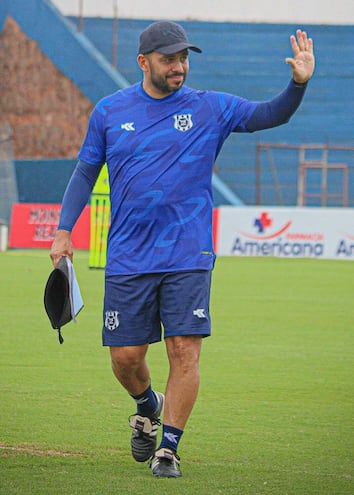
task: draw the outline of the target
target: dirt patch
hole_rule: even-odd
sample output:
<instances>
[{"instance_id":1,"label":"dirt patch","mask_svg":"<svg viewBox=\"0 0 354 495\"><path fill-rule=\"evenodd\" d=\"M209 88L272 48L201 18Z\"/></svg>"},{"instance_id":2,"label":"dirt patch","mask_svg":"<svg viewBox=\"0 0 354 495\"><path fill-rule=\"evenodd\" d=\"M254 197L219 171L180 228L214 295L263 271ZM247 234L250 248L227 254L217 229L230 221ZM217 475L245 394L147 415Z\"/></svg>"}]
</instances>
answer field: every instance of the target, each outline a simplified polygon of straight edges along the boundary
<instances>
[{"instance_id":1,"label":"dirt patch","mask_svg":"<svg viewBox=\"0 0 354 495\"><path fill-rule=\"evenodd\" d=\"M19 453L22 453L34 456L45 457L51 457L55 456L60 457L80 457L84 455L82 452L71 452L59 450L51 449L45 450L47 449L40 449L33 446L20 446L22 445L14 446L0 444L0 457L5 457Z\"/></svg>"}]
</instances>

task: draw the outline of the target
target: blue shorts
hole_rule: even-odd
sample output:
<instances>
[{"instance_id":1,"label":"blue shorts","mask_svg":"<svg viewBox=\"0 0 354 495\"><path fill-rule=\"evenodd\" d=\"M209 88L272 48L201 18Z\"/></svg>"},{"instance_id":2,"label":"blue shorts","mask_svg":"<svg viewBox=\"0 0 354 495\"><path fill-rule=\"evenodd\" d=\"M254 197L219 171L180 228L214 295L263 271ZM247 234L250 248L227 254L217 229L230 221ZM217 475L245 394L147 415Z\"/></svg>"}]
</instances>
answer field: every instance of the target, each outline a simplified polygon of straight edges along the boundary
<instances>
[{"instance_id":1,"label":"blue shorts","mask_svg":"<svg viewBox=\"0 0 354 495\"><path fill-rule=\"evenodd\" d=\"M211 271L198 271L108 276L105 280L105 291L103 315L104 324L102 333L103 345L108 346L134 346L161 341L163 327L164 337L187 335L196 335L209 336L211 332L209 309L211 278Z\"/></svg>"}]
</instances>

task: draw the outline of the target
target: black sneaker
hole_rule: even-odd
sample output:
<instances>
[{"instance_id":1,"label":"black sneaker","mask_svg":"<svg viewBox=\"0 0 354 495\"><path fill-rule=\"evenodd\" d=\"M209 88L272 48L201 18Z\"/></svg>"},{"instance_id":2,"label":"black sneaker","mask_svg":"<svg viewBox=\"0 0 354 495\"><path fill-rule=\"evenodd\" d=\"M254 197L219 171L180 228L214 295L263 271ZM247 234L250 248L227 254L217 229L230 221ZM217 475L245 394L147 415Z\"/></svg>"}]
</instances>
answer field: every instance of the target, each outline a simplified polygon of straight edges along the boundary
<instances>
[{"instance_id":1,"label":"black sneaker","mask_svg":"<svg viewBox=\"0 0 354 495\"><path fill-rule=\"evenodd\" d=\"M180 459L178 455L171 450L166 448L162 448L156 451L150 465L152 473L155 477L173 478L181 476L180 465Z\"/></svg>"},{"instance_id":2,"label":"black sneaker","mask_svg":"<svg viewBox=\"0 0 354 495\"><path fill-rule=\"evenodd\" d=\"M158 428L161 424L160 417L162 415L164 404L164 395L159 392L154 392L157 400L157 409L151 417L147 417L136 414L130 417L129 420L130 425L133 429L131 440L132 457L138 462L144 462L153 456L156 448L157 438L157 432Z\"/></svg>"}]
</instances>

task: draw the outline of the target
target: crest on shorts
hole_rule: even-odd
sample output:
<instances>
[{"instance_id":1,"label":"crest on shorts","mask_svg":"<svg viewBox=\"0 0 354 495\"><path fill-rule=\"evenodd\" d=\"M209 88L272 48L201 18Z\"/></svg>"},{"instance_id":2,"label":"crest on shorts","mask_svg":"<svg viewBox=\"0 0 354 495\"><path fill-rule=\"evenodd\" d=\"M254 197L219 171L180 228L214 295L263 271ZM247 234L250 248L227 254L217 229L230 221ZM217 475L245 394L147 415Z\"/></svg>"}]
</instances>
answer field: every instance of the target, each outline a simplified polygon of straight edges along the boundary
<instances>
[{"instance_id":1,"label":"crest on shorts","mask_svg":"<svg viewBox=\"0 0 354 495\"><path fill-rule=\"evenodd\" d=\"M174 126L178 131L185 132L189 130L193 127L192 116L192 114L180 114L178 115L174 115Z\"/></svg>"},{"instance_id":2,"label":"crest on shorts","mask_svg":"<svg viewBox=\"0 0 354 495\"><path fill-rule=\"evenodd\" d=\"M119 317L118 319L119 312L117 311L106 311L105 314L105 326L108 330L112 331L116 329L119 325Z\"/></svg>"}]
</instances>

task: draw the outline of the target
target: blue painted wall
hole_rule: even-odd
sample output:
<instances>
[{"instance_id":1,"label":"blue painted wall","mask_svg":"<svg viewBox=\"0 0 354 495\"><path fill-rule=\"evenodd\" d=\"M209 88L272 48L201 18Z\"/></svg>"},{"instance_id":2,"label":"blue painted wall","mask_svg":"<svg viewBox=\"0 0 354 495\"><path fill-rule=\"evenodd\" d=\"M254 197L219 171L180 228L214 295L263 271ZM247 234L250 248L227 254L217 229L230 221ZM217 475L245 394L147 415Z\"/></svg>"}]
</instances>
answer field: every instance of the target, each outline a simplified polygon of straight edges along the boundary
<instances>
[{"instance_id":1,"label":"blue painted wall","mask_svg":"<svg viewBox=\"0 0 354 495\"><path fill-rule=\"evenodd\" d=\"M285 57L291 55L289 36L294 33L298 26L292 25L252 24L198 22L180 22L186 29L190 39L203 49L203 54L190 53L191 69L187 84L195 88L221 90L256 100L268 99L283 89L291 74L290 69L284 62ZM330 26L312 25L303 27L314 40L316 55L316 71L308 89L304 104L293 119L291 127L287 126L265 132L265 138L279 141L300 142L319 142L354 143L354 26ZM118 31L118 70L132 83L140 80L141 76L136 60L139 34L151 21L120 19ZM84 32L102 54L110 60L112 48L112 19L84 18ZM69 18L74 26L78 22L76 18Z\"/></svg>"},{"instance_id":2,"label":"blue painted wall","mask_svg":"<svg viewBox=\"0 0 354 495\"><path fill-rule=\"evenodd\" d=\"M236 194L247 204L254 204L256 199L255 180L255 148L258 141L290 144L319 143L354 146L354 42L354 26L315 26L303 26L314 39L317 59L315 76L309 85L303 104L290 123L282 127L249 135L233 134L225 144L217 163L219 176L232 187ZM140 73L136 61L139 33L151 22L146 20L118 20L118 73L110 65L112 46L112 19L84 18L84 35L76 32L77 18L63 18L48 0L0 0L0 31L7 15L12 15L29 37L36 40L44 53L94 102L128 83L140 80ZM299 26L285 25L220 23L200 22L182 22L192 40L204 50L202 55L191 53L191 70L188 80L189 85L196 88L211 89L233 93L255 100L266 100L282 90L290 78L290 69L283 61L290 53L289 35ZM296 191L298 160L296 153L278 153L275 160L283 205L296 204ZM274 183L267 159L262 160L263 203L271 205L279 203L279 193L274 188ZM354 153L346 153L330 159L343 161L350 166L350 188L349 195L354 206ZM27 180L22 180L21 175L26 173L24 163L17 166L20 185L25 185ZM46 166L40 173L53 174L57 169L54 164L53 168ZM216 193L215 204L223 203L222 198ZM36 196L34 191L22 195L23 198ZM331 183L335 188L339 176L331 178ZM41 170L39 166L32 167L32 173ZM58 186L55 191L61 196L63 191ZM313 178L314 188L317 179Z\"/></svg>"},{"instance_id":3,"label":"blue painted wall","mask_svg":"<svg viewBox=\"0 0 354 495\"><path fill-rule=\"evenodd\" d=\"M233 134L225 144L218 160L219 176L230 185L247 204L254 204L256 195L255 188L255 148L258 141L294 144L319 143L354 146L354 26L331 26L310 25L302 26L314 40L316 55L316 68L314 77L310 83L302 105L290 123L278 128L249 135ZM267 100L282 90L290 78L290 69L284 62L285 57L292 54L288 37L300 26L287 25L194 22L181 22L187 31L190 39L203 49L203 55L191 53L190 62L191 68L187 83L194 88L221 90L256 100ZM136 59L139 34L151 21L120 19L118 31L118 70L133 83L141 79ZM293 152L277 152L274 156L284 205L296 204L296 191L298 164L298 155ZM112 49L112 19L84 18L84 32L102 53L110 59ZM274 189L268 161L263 156L262 165L262 180L264 184L262 199L268 204L278 204L279 196ZM336 154L329 157L332 162L344 161L350 168L350 197L354 206L354 153ZM333 185L340 180L340 176L333 176ZM77 18L68 18L76 25ZM313 177L314 188L318 181Z\"/></svg>"},{"instance_id":4,"label":"blue painted wall","mask_svg":"<svg viewBox=\"0 0 354 495\"><path fill-rule=\"evenodd\" d=\"M77 161L76 159L38 160L34 159L32 160L15 160L15 167L19 202L32 203L61 203L64 191L73 171Z\"/></svg>"}]
</instances>

